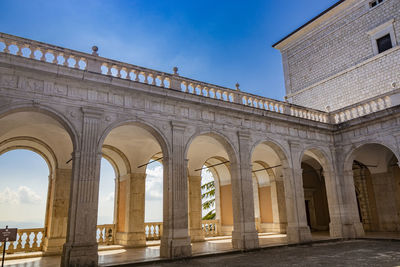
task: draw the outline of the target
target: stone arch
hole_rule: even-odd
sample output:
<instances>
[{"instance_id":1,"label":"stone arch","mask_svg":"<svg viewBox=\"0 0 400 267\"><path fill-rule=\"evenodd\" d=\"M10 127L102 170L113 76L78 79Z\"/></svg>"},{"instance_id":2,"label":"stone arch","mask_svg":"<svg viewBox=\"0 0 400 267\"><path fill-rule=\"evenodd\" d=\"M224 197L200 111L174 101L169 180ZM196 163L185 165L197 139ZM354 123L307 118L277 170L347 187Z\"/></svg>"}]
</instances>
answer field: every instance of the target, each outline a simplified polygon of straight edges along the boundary
<instances>
[{"instance_id":1,"label":"stone arch","mask_svg":"<svg viewBox=\"0 0 400 267\"><path fill-rule=\"evenodd\" d=\"M134 246L146 246L145 221L145 215L146 167L149 161L153 158L155 154L161 151L163 159L163 181L168 180L171 161L168 156L172 153L167 136L155 125L138 119L123 119L110 124L101 132L98 144L98 149L106 150L114 155L114 165L118 167L119 175L115 196L119 199L115 202L119 205L115 208L116 228L116 243L121 245ZM141 140L146 140L148 147L141 142ZM163 183L164 191L168 183Z\"/></svg>"},{"instance_id":2,"label":"stone arch","mask_svg":"<svg viewBox=\"0 0 400 267\"><path fill-rule=\"evenodd\" d=\"M98 144L98 148L101 152L101 148L106 138L112 130L121 126L128 125L133 125L144 129L150 133L158 142L162 150L164 157L168 158L168 155L171 155L171 148L168 139L158 127L147 122L141 121L143 120L139 120L123 119L125 120L120 120L113 123L107 126L101 135Z\"/></svg>"},{"instance_id":3,"label":"stone arch","mask_svg":"<svg viewBox=\"0 0 400 267\"><path fill-rule=\"evenodd\" d=\"M72 143L73 147L73 151L80 151L79 135L77 130L73 123L63 114L59 111L51 107L45 105L39 104L34 104L30 102L21 102L19 103L15 103L11 106L6 106L0 109L0 120L8 115L20 112L35 112L43 114L48 116L59 122L68 133Z\"/></svg>"},{"instance_id":4,"label":"stone arch","mask_svg":"<svg viewBox=\"0 0 400 267\"><path fill-rule=\"evenodd\" d=\"M328 227L328 222L329 224L330 237L342 237L341 222L341 218L340 216L341 212L338 198L336 177L333 172L334 167L333 167L331 158L325 147L320 147L311 145L313 146L307 146L300 152L299 162L300 166L304 163L311 170L315 171L315 175L321 179L315 180L322 182L320 183L316 182L313 187L315 191L311 192L306 191L305 184L303 184L306 203L307 201L311 203L312 207L306 205L305 209L312 209L313 212L309 211L305 212L309 215L308 221L311 220L309 227L316 227L316 231L327 230L322 227ZM309 174L305 177L306 172L302 171L303 183L305 178L311 175ZM323 224L321 226L316 222L322 220ZM312 197L308 196L311 199L307 199L307 194L311 193ZM318 173L318 168L322 168L320 173ZM316 196L318 201L313 201ZM315 210L311 208L315 206ZM303 162L308 159L308 162Z\"/></svg>"},{"instance_id":5,"label":"stone arch","mask_svg":"<svg viewBox=\"0 0 400 267\"><path fill-rule=\"evenodd\" d=\"M346 155L342 164L344 171L344 182L348 189L346 193L351 205L351 218L358 226L359 235L364 235L364 231L385 231L389 232L396 231L400 231L400 173L398 163L400 158L395 147L391 143L380 140L366 140L350 148Z\"/></svg>"},{"instance_id":6,"label":"stone arch","mask_svg":"<svg viewBox=\"0 0 400 267\"><path fill-rule=\"evenodd\" d=\"M190 197L189 202L190 226L191 239L197 241L204 240L204 236L202 232L201 219L201 173L197 172L206 162L211 160L221 162L229 161L229 163L224 164L225 172L229 177L230 182L224 188L223 193L226 205L220 204L225 208L234 210L230 213L225 214L228 216L223 216L227 220L221 220L220 234L230 234L235 227L237 221L235 217L238 213L235 209L232 196L235 194L236 186L233 181L239 177L239 165L237 151L232 141L225 135L217 131L212 130L196 131L196 132L187 139L186 146L184 152L184 157L188 160L187 165L188 172ZM195 149L201 144L201 149ZM228 218L233 218L233 222ZM225 221L226 225L221 225Z\"/></svg>"},{"instance_id":7,"label":"stone arch","mask_svg":"<svg viewBox=\"0 0 400 267\"><path fill-rule=\"evenodd\" d=\"M19 136L4 140L4 141L0 142L0 155L1 155L9 151L20 149L24 149L29 150L36 153L42 157L45 161L49 169L49 175L52 179L56 169L58 168L58 162L55 154L51 148L44 142L36 138L27 136Z\"/></svg>"},{"instance_id":8,"label":"stone arch","mask_svg":"<svg viewBox=\"0 0 400 267\"><path fill-rule=\"evenodd\" d=\"M393 153L397 160L400 160L400 155L397 149L392 144L378 140L367 140L362 142L357 144L357 145L352 147L347 153L344 160L343 165L344 171L350 171L352 168L352 164L354 160L355 155L354 153L365 145L373 144L380 145L386 148Z\"/></svg>"},{"instance_id":9,"label":"stone arch","mask_svg":"<svg viewBox=\"0 0 400 267\"><path fill-rule=\"evenodd\" d=\"M201 131L197 131L187 140L184 154L186 159L187 157L188 151L191 145L194 140L195 139L200 136L208 136L213 138L216 140L223 146L227 153L231 164L234 163L238 163L238 153L236 148L234 144L230 141L229 137L218 131L214 130L205 130Z\"/></svg>"},{"instance_id":10,"label":"stone arch","mask_svg":"<svg viewBox=\"0 0 400 267\"><path fill-rule=\"evenodd\" d=\"M122 151L115 147L110 145L103 145L102 148L102 153L103 157L107 159L113 167L116 173L116 177L127 174L131 172L131 168L130 163L128 159L124 153Z\"/></svg>"},{"instance_id":11,"label":"stone arch","mask_svg":"<svg viewBox=\"0 0 400 267\"><path fill-rule=\"evenodd\" d=\"M252 172L256 171L260 171L266 176L268 176L269 184L266 186L255 185L254 177L253 176L254 199L255 212L259 217L255 222L259 231L264 232L270 232L287 233L287 220L296 215L291 215L291 211L287 212L287 197L291 196L292 184L291 177L289 170L291 165L289 159L287 151L282 144L275 140L268 138L255 141L250 151L252 166ZM251 173L256 176L258 180L257 173ZM264 167L266 170L261 171ZM256 210L257 206L259 210Z\"/></svg>"},{"instance_id":12,"label":"stone arch","mask_svg":"<svg viewBox=\"0 0 400 267\"><path fill-rule=\"evenodd\" d=\"M289 154L282 144L281 144L275 140L271 139L261 139L254 143L250 151L250 155L253 155L255 149L258 145L263 144L267 145L267 146L271 147L281 161L283 166L286 167L291 167L290 164L289 158L288 156Z\"/></svg>"}]
</instances>

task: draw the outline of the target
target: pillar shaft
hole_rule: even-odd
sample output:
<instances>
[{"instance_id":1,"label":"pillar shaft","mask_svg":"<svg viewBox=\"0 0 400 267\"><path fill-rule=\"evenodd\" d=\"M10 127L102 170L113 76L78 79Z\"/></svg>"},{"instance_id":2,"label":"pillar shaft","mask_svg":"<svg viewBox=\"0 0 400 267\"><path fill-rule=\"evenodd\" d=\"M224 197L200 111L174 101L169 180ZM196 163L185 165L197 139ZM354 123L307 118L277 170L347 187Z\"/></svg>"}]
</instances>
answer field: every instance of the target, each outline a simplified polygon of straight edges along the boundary
<instances>
[{"instance_id":1,"label":"pillar shaft","mask_svg":"<svg viewBox=\"0 0 400 267\"><path fill-rule=\"evenodd\" d=\"M174 258L191 256L192 251L191 249L190 238L188 234L188 191L187 162L184 158L185 149L184 138L185 125L174 122L172 124L172 157L164 156L163 160L164 164L164 183L163 200L164 204L163 221L163 234L161 239L160 254L161 257Z\"/></svg>"},{"instance_id":2,"label":"pillar shaft","mask_svg":"<svg viewBox=\"0 0 400 267\"><path fill-rule=\"evenodd\" d=\"M50 194L49 203L47 231L46 231L45 235L43 248L46 255L61 254L66 238L67 228L68 214L70 191L70 184L72 169L56 169L54 177L51 178Z\"/></svg>"},{"instance_id":3,"label":"pillar shaft","mask_svg":"<svg viewBox=\"0 0 400 267\"><path fill-rule=\"evenodd\" d=\"M189 215L190 237L192 242L204 241L204 235L202 229L202 210L201 201L202 203L201 194L201 176L189 176Z\"/></svg>"},{"instance_id":4,"label":"pillar shaft","mask_svg":"<svg viewBox=\"0 0 400 267\"><path fill-rule=\"evenodd\" d=\"M117 243L123 245L131 247L141 247L146 245L145 226L144 222L145 218L145 187L146 173L131 173L128 179L122 181L125 187L124 194L120 195L120 199L124 199L125 206L120 208L119 212L124 213L118 227L119 228L116 237Z\"/></svg>"},{"instance_id":5,"label":"pillar shaft","mask_svg":"<svg viewBox=\"0 0 400 267\"><path fill-rule=\"evenodd\" d=\"M83 125L81 135L81 151L74 151L73 156L73 172L71 186L67 232L67 242L64 244L61 262L61 266L97 266L98 261L98 257L97 253L98 247L96 239L97 215L98 203L99 177L101 155L98 151L98 135L101 113L97 110L90 110L85 108L83 111Z\"/></svg>"},{"instance_id":6,"label":"pillar shaft","mask_svg":"<svg viewBox=\"0 0 400 267\"><path fill-rule=\"evenodd\" d=\"M231 162L232 188L232 196L234 220L234 229L232 233L232 244L234 248L243 249L250 249L257 248L259 245L258 235L255 227L254 204L253 186L251 169L250 146L250 137L248 132L238 132L239 146L239 165L235 162Z\"/></svg>"}]
</instances>

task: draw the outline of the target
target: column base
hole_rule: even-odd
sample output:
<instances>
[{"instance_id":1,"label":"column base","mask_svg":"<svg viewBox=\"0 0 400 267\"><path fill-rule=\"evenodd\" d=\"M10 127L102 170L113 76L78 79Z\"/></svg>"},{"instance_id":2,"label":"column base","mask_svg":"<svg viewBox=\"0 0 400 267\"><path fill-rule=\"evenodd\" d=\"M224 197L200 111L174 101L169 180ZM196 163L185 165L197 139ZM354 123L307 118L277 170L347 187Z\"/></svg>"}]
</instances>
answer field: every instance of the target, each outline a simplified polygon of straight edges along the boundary
<instances>
[{"instance_id":1,"label":"column base","mask_svg":"<svg viewBox=\"0 0 400 267\"><path fill-rule=\"evenodd\" d=\"M181 258L190 257L192 254L192 247L190 241L190 237L186 237L184 238L173 238L175 239L167 238L162 238L161 240L160 251L160 257L165 258Z\"/></svg>"},{"instance_id":2,"label":"column base","mask_svg":"<svg viewBox=\"0 0 400 267\"><path fill-rule=\"evenodd\" d=\"M232 233L232 244L233 248L237 249L246 250L254 249L259 247L258 233L256 232L249 232L245 233L234 231Z\"/></svg>"},{"instance_id":3,"label":"column base","mask_svg":"<svg viewBox=\"0 0 400 267\"><path fill-rule=\"evenodd\" d=\"M295 226L288 226L287 229L287 237L288 243L292 244L295 243L303 243L312 241L312 238L310 230L308 226L301 227Z\"/></svg>"},{"instance_id":4,"label":"column base","mask_svg":"<svg viewBox=\"0 0 400 267\"><path fill-rule=\"evenodd\" d=\"M98 243L92 244L84 244L80 245L76 244L70 244L66 243L63 247L63 253L61 259L61 267L84 267L88 266L91 267L98 266Z\"/></svg>"},{"instance_id":5,"label":"column base","mask_svg":"<svg viewBox=\"0 0 400 267\"><path fill-rule=\"evenodd\" d=\"M66 241L66 238L64 237L60 238L45 238L44 240L43 247L44 255L49 256L57 255L61 255L63 251L63 246Z\"/></svg>"},{"instance_id":6,"label":"column base","mask_svg":"<svg viewBox=\"0 0 400 267\"><path fill-rule=\"evenodd\" d=\"M343 234L342 237L345 238L355 238L364 237L365 235L364 229L362 223L360 222L356 222L358 223L347 224L343 224L342 227L343 231L342 229Z\"/></svg>"},{"instance_id":7,"label":"column base","mask_svg":"<svg viewBox=\"0 0 400 267\"><path fill-rule=\"evenodd\" d=\"M271 233L271 232L275 233L279 233L283 234L287 232L286 231L287 224L283 223L261 223L260 226L260 232L267 233Z\"/></svg>"},{"instance_id":8,"label":"column base","mask_svg":"<svg viewBox=\"0 0 400 267\"><path fill-rule=\"evenodd\" d=\"M119 245L122 245L128 247L145 247L146 245L146 236L144 232L145 231L141 232L117 232L115 238L115 243Z\"/></svg>"},{"instance_id":9,"label":"column base","mask_svg":"<svg viewBox=\"0 0 400 267\"><path fill-rule=\"evenodd\" d=\"M190 229L190 238L191 242L203 242L205 239L202 229Z\"/></svg>"}]
</instances>

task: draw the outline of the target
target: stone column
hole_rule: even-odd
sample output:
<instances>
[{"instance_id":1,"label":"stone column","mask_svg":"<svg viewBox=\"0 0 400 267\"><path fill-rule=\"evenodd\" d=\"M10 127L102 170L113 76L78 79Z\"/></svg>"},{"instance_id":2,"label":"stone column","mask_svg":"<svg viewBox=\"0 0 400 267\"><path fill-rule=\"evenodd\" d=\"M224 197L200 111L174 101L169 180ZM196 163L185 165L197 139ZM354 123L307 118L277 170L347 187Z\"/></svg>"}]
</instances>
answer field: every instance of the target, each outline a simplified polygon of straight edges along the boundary
<instances>
[{"instance_id":1,"label":"stone column","mask_svg":"<svg viewBox=\"0 0 400 267\"><path fill-rule=\"evenodd\" d=\"M250 140L250 134L247 132L238 132L239 150L239 164L234 162L231 163L232 191L232 197L234 220L234 229L232 233L232 244L234 248L245 250L248 249L258 248L259 244L258 235L255 227L254 206L253 186L251 169Z\"/></svg>"},{"instance_id":2,"label":"stone column","mask_svg":"<svg viewBox=\"0 0 400 267\"><path fill-rule=\"evenodd\" d=\"M276 178L271 181L271 196L273 216L273 231L276 232L282 233L286 233L287 222L286 219L285 195L284 190L284 185L281 177L278 179Z\"/></svg>"},{"instance_id":3,"label":"stone column","mask_svg":"<svg viewBox=\"0 0 400 267\"><path fill-rule=\"evenodd\" d=\"M338 177L341 178L340 183L339 201L341 217L342 225L342 238L353 238L362 237L365 235L362 223L360 221L355 190L353 174L353 170L350 170L338 172Z\"/></svg>"},{"instance_id":4,"label":"stone column","mask_svg":"<svg viewBox=\"0 0 400 267\"><path fill-rule=\"evenodd\" d=\"M177 122L172 122L172 153L171 157L164 156L164 181L163 200L164 204L163 215L163 234L161 239L160 254L161 257L174 258L191 256L192 252L190 240L188 233L188 195L187 160L184 159L185 149L184 137L185 125Z\"/></svg>"},{"instance_id":5,"label":"stone column","mask_svg":"<svg viewBox=\"0 0 400 267\"><path fill-rule=\"evenodd\" d=\"M146 246L145 226L144 222L145 218L145 187L146 173L131 173L129 177L124 184L125 188L120 196L120 199L125 198L125 207L121 207L120 213L126 213L121 217L123 222L118 222L121 226L116 236L117 243L123 245L130 247L142 247Z\"/></svg>"},{"instance_id":6,"label":"stone column","mask_svg":"<svg viewBox=\"0 0 400 267\"><path fill-rule=\"evenodd\" d=\"M257 180L257 178L253 175L252 174L253 188L254 207L255 226L257 232L262 232L261 226L260 209L260 202L258 189L259 187Z\"/></svg>"},{"instance_id":7,"label":"stone column","mask_svg":"<svg viewBox=\"0 0 400 267\"><path fill-rule=\"evenodd\" d=\"M304 192L302 178L302 170L298 165L296 169L285 167L282 168L282 172L284 177L285 196L286 202L287 228L287 237L288 243L297 243L308 242L312 240L310 230L307 224L305 205Z\"/></svg>"},{"instance_id":8,"label":"stone column","mask_svg":"<svg viewBox=\"0 0 400 267\"><path fill-rule=\"evenodd\" d=\"M192 242L204 241L204 235L202 229L202 211L201 200L202 202L201 195L201 176L189 176L189 211L190 233L190 237Z\"/></svg>"},{"instance_id":9,"label":"stone column","mask_svg":"<svg viewBox=\"0 0 400 267\"><path fill-rule=\"evenodd\" d=\"M97 216L98 202L99 180L101 154L98 150L99 130L100 119L102 114L100 110L83 108L83 116L82 131L80 137L80 145L81 151L74 151L73 156L73 171L71 185L67 232L67 242L64 244L61 262L61 266L97 266L98 260L98 247L96 239Z\"/></svg>"},{"instance_id":10,"label":"stone column","mask_svg":"<svg viewBox=\"0 0 400 267\"><path fill-rule=\"evenodd\" d=\"M45 230L43 249L46 255L58 255L62 252L66 237L67 230L68 212L70 192L70 184L72 169L56 169L54 177L51 179L49 205L47 217L48 221L47 227Z\"/></svg>"},{"instance_id":11,"label":"stone column","mask_svg":"<svg viewBox=\"0 0 400 267\"><path fill-rule=\"evenodd\" d=\"M328 205L330 221L329 225L330 235L332 237L338 237L338 238L343 236L343 225L341 213L341 205L339 201L338 196L339 196L337 191L339 187L339 182L336 175L330 171L324 170L323 173L325 180L326 193Z\"/></svg>"}]
</instances>

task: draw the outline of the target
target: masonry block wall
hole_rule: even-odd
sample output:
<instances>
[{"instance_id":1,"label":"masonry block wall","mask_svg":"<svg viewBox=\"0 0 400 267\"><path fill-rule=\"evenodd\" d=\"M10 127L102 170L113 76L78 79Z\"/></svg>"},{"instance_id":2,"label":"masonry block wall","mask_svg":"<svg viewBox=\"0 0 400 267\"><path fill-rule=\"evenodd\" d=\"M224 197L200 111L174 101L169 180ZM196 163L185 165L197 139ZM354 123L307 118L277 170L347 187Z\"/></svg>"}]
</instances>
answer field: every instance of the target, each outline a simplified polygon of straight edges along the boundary
<instances>
[{"instance_id":1,"label":"masonry block wall","mask_svg":"<svg viewBox=\"0 0 400 267\"><path fill-rule=\"evenodd\" d=\"M390 91L400 87L400 21L400 0L385 0L371 8L371 0L346 0L317 19L274 46L281 51L282 55L285 77L285 83L288 100L293 103L326 111L327 106L332 111ZM386 34L390 35L393 48L378 54L376 40Z\"/></svg>"}]
</instances>

